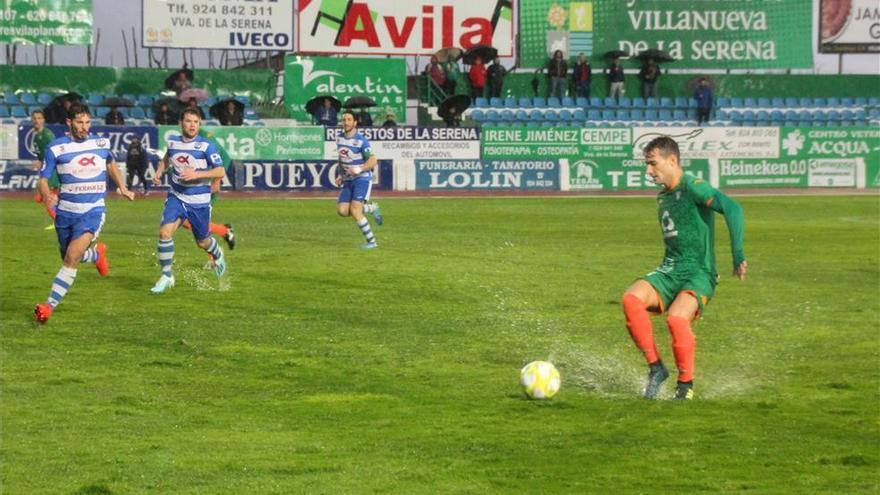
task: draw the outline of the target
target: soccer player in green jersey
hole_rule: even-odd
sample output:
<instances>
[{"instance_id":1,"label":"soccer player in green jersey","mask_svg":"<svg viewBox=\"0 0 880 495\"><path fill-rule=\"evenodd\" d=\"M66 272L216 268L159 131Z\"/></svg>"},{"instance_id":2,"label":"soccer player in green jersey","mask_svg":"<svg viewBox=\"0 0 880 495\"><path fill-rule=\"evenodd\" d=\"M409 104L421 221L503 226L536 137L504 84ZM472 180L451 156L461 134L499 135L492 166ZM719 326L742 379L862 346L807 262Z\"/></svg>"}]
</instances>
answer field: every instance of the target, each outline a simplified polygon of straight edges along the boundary
<instances>
[{"instance_id":1,"label":"soccer player in green jersey","mask_svg":"<svg viewBox=\"0 0 880 495\"><path fill-rule=\"evenodd\" d=\"M741 280L745 279L747 264L743 250L743 213L739 204L701 179L685 174L680 165L680 153L677 143L671 138L664 136L652 140L645 149L646 174L663 187L657 198L659 208L658 217L665 246L665 253L661 266L633 283L623 295L622 304L626 319L626 325L634 342L644 355L649 366L649 371L644 398L655 399L663 382L669 374L661 359L655 343L649 313L667 314L666 322L672 337L672 349L679 375L674 399L683 400L693 399L694 356L696 344L690 323L698 316L713 295L718 278L714 249L714 211L724 215L731 241L734 275Z\"/></svg>"},{"instance_id":2,"label":"soccer player in green jersey","mask_svg":"<svg viewBox=\"0 0 880 495\"><path fill-rule=\"evenodd\" d=\"M36 152L36 158L32 164L33 171L38 171L41 169L47 145L56 138L54 133L45 126L45 117L43 111L39 110L34 110L31 114L31 118L33 126L33 146ZM54 208L50 208L44 199L38 188L33 199L39 203L43 203L50 217L54 220L56 214ZM57 194L60 184L57 171L54 171L48 182L50 190ZM47 228L54 228L54 223Z\"/></svg>"}]
</instances>

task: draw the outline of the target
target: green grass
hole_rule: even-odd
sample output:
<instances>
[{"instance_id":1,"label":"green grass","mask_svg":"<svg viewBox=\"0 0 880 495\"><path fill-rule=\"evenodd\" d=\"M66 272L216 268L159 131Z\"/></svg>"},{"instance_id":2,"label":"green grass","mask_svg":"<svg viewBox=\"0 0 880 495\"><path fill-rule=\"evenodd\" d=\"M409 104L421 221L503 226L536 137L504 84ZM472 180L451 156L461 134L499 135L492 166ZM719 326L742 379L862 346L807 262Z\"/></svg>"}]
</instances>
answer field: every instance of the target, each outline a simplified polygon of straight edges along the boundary
<instances>
[{"instance_id":1,"label":"green grass","mask_svg":"<svg viewBox=\"0 0 880 495\"><path fill-rule=\"evenodd\" d=\"M110 246L111 276L102 280L90 266L82 266L75 285L46 326L32 323L32 307L45 298L60 264L53 232L42 230L46 214L31 201L0 199L0 305L2 380L0 491L11 494L70 493L707 493L878 493L880 489L880 202L877 197L741 197L747 216L748 279L742 284L729 276L730 256L723 222L719 222L717 251L723 279L704 317L697 325L697 400L687 404L639 399L646 366L627 335L618 301L626 286L659 263L663 251L652 198L396 199L382 201L387 225L376 229L381 249L363 253L354 223L334 216L332 200L223 200L215 211L216 220L235 224L239 247L228 253L231 289L221 292L187 231L176 236L178 286L165 296L151 296L148 291L159 274L154 254L161 203L111 201L102 239ZM554 360L564 378L562 392L550 402L525 401L518 388L518 368L536 358ZM658 318L655 327L663 356L672 363L667 330Z\"/></svg>"}]
</instances>

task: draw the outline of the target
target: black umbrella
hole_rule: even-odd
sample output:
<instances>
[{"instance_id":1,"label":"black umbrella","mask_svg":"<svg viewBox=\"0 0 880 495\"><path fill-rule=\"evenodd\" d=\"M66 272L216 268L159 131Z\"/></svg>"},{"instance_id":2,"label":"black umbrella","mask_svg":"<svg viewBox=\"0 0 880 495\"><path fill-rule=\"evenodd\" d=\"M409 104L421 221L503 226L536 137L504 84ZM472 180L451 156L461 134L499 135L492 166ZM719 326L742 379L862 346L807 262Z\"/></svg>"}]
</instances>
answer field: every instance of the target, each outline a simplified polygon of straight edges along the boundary
<instances>
[{"instance_id":1,"label":"black umbrella","mask_svg":"<svg viewBox=\"0 0 880 495\"><path fill-rule=\"evenodd\" d=\"M372 98L365 96L355 96L347 99L343 105L344 108L364 108L376 106L375 102Z\"/></svg>"},{"instance_id":2,"label":"black umbrella","mask_svg":"<svg viewBox=\"0 0 880 495\"><path fill-rule=\"evenodd\" d=\"M48 123L64 123L67 117L67 114L64 105L66 101L70 101L72 103L83 103L83 97L79 94L74 92L70 92L56 97L44 108L44 115Z\"/></svg>"},{"instance_id":3,"label":"black umbrella","mask_svg":"<svg viewBox=\"0 0 880 495\"><path fill-rule=\"evenodd\" d=\"M639 53L637 57L643 60L650 60L652 59L656 62L672 62L676 60L675 58L671 56L668 52L662 50L654 49L649 49L643 51Z\"/></svg>"},{"instance_id":4,"label":"black umbrella","mask_svg":"<svg viewBox=\"0 0 880 495\"><path fill-rule=\"evenodd\" d=\"M471 102L471 98L467 95L461 94L456 94L448 97L441 102L438 107L438 115L445 120L453 118L457 115L461 115L469 106Z\"/></svg>"},{"instance_id":5,"label":"black umbrella","mask_svg":"<svg viewBox=\"0 0 880 495\"><path fill-rule=\"evenodd\" d=\"M219 120L229 101L235 103L235 112L238 114L243 115L244 109L244 104L236 100L231 98L227 98L217 102L211 106L208 113Z\"/></svg>"},{"instance_id":6,"label":"black umbrella","mask_svg":"<svg viewBox=\"0 0 880 495\"><path fill-rule=\"evenodd\" d=\"M622 50L613 50L606 52L603 54L603 58L614 59L625 57L627 57L630 55L628 53Z\"/></svg>"},{"instance_id":7,"label":"black umbrella","mask_svg":"<svg viewBox=\"0 0 880 495\"><path fill-rule=\"evenodd\" d=\"M119 97L111 97L105 99L101 104L102 106L115 107L132 107L136 105L130 100L125 98Z\"/></svg>"},{"instance_id":8,"label":"black umbrella","mask_svg":"<svg viewBox=\"0 0 880 495\"><path fill-rule=\"evenodd\" d=\"M447 47L439 50L434 54L437 58L440 63L444 63L448 61L456 61L460 59L463 53L463 50L457 47Z\"/></svg>"},{"instance_id":9,"label":"black umbrella","mask_svg":"<svg viewBox=\"0 0 880 495\"><path fill-rule=\"evenodd\" d=\"M184 67L174 72L165 79L165 88L175 90L175 82L181 73L185 74L187 78L190 82L194 82L194 74L192 70L187 68L185 64Z\"/></svg>"},{"instance_id":10,"label":"black umbrella","mask_svg":"<svg viewBox=\"0 0 880 495\"><path fill-rule=\"evenodd\" d=\"M498 52L496 48L486 45L477 45L470 48L464 53L463 58L464 63L472 66L475 62L476 57L480 57L484 64L497 57Z\"/></svg>"},{"instance_id":11,"label":"black umbrella","mask_svg":"<svg viewBox=\"0 0 880 495\"><path fill-rule=\"evenodd\" d=\"M183 105L181 101L176 97L164 97L155 101L151 106L154 112L158 112L163 104L168 105L168 110L173 114L178 115L182 109Z\"/></svg>"},{"instance_id":12,"label":"black umbrella","mask_svg":"<svg viewBox=\"0 0 880 495\"><path fill-rule=\"evenodd\" d=\"M338 112L341 108L341 102L336 98L328 95L324 95L313 98L307 102L305 107L307 112L311 115L314 115L316 111L323 107L324 101L325 99L329 99L333 108Z\"/></svg>"}]
</instances>

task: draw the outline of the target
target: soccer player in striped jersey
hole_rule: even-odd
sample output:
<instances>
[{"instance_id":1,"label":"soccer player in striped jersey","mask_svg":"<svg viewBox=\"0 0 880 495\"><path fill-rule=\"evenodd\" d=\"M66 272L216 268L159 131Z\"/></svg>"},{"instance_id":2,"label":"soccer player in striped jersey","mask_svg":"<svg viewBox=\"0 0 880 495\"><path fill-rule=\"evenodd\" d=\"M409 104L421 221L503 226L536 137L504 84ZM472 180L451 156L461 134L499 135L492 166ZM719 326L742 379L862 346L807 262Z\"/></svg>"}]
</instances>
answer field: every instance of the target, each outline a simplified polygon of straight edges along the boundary
<instances>
[{"instance_id":1,"label":"soccer player in striped jersey","mask_svg":"<svg viewBox=\"0 0 880 495\"><path fill-rule=\"evenodd\" d=\"M159 185L163 174L169 173L170 189L165 204L160 228L157 254L162 274L150 292L161 294L175 284L172 268L174 255L174 234L184 221L189 221L196 244L206 251L214 261L214 271L219 279L226 273L226 264L222 249L209 230L211 211L211 182L226 175L221 156L218 149L210 140L198 135L201 122L200 114L196 110L185 109L181 117L181 136L171 136L167 143L167 151L153 179L154 184Z\"/></svg>"},{"instance_id":2,"label":"soccer player in striped jersey","mask_svg":"<svg viewBox=\"0 0 880 495\"><path fill-rule=\"evenodd\" d=\"M369 223L364 213L372 214L378 226L383 224L383 219L378 204L368 203L372 184L373 171L379 163L373 153L368 139L357 130L355 116L349 109L343 113L342 120L343 133L337 138L338 160L338 171L336 179L336 185L341 187L337 204L337 214L344 217L350 216L354 219L366 242L361 247L365 249L373 249L378 247L376 240Z\"/></svg>"},{"instance_id":3,"label":"soccer player in striped jersey","mask_svg":"<svg viewBox=\"0 0 880 495\"><path fill-rule=\"evenodd\" d=\"M657 198L659 208L658 217L665 246L665 254L660 266L632 284L623 295L622 302L627 327L634 342L644 355L649 367L649 371L644 398L655 399L663 382L669 375L655 344L649 313L667 314L666 322L672 338L672 349L678 371L678 382L673 399L688 400L694 398L693 379L696 342L690 324L703 310L713 295L718 279L714 249L714 212L723 214L728 228L731 245L734 275L741 280L745 279L747 264L743 249L744 224L742 209L739 204L699 178L684 173L680 165L680 152L677 144L671 137L663 136L651 141L645 149L646 173L656 184L664 186Z\"/></svg>"},{"instance_id":4,"label":"soccer player in striped jersey","mask_svg":"<svg viewBox=\"0 0 880 495\"><path fill-rule=\"evenodd\" d=\"M86 107L76 104L69 108L67 122L71 135L55 139L47 145L39 175L38 187L47 207L56 212L54 224L63 263L53 282L48 299L35 307L35 320L40 323L45 323L71 287L77 275L77 269L80 262L94 263L100 275L105 277L109 272L109 264L106 255L106 244L100 243L92 246L99 234L105 218L105 201L108 173L118 187L121 194L130 200L134 200L134 194L126 188L125 182L115 163L109 140L89 133L91 121L90 114ZM49 180L57 172L60 190L58 197L50 191Z\"/></svg>"}]
</instances>

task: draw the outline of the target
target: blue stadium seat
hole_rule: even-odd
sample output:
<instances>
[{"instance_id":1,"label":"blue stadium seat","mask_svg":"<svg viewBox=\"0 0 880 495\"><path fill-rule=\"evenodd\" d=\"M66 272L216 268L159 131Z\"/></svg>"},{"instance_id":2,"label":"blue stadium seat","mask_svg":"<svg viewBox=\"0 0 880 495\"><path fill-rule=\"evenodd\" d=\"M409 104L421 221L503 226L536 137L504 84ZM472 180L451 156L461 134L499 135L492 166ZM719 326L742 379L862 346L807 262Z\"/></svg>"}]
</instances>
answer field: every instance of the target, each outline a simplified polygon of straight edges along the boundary
<instances>
[{"instance_id":1,"label":"blue stadium seat","mask_svg":"<svg viewBox=\"0 0 880 495\"><path fill-rule=\"evenodd\" d=\"M575 106L575 102L573 98L569 97L563 97L561 100L561 106L564 107L571 108Z\"/></svg>"},{"instance_id":2,"label":"blue stadium seat","mask_svg":"<svg viewBox=\"0 0 880 495\"><path fill-rule=\"evenodd\" d=\"M644 111L640 108L634 108L631 112L631 119L635 121L640 121L645 120Z\"/></svg>"},{"instance_id":3,"label":"blue stadium seat","mask_svg":"<svg viewBox=\"0 0 880 495\"><path fill-rule=\"evenodd\" d=\"M543 108L547 107L547 102L546 98L537 96L533 98L533 105L538 108Z\"/></svg>"},{"instance_id":4,"label":"blue stadium seat","mask_svg":"<svg viewBox=\"0 0 880 495\"><path fill-rule=\"evenodd\" d=\"M617 103L618 103L618 108L632 108L633 106L633 102L631 98L629 97L624 96L620 97Z\"/></svg>"},{"instance_id":5,"label":"blue stadium seat","mask_svg":"<svg viewBox=\"0 0 880 495\"><path fill-rule=\"evenodd\" d=\"M46 105L51 102L52 98L53 100L53 95L49 93L42 92L37 94L37 102L42 105Z\"/></svg>"},{"instance_id":6,"label":"blue stadium seat","mask_svg":"<svg viewBox=\"0 0 880 495\"><path fill-rule=\"evenodd\" d=\"M489 99L489 106L494 108L498 108L503 107L503 101L501 98L497 97L493 97Z\"/></svg>"},{"instance_id":7,"label":"blue stadium seat","mask_svg":"<svg viewBox=\"0 0 880 495\"><path fill-rule=\"evenodd\" d=\"M547 121L556 121L560 118L556 110L548 110L544 112L544 120Z\"/></svg>"},{"instance_id":8,"label":"blue stadium seat","mask_svg":"<svg viewBox=\"0 0 880 495\"><path fill-rule=\"evenodd\" d=\"M821 125L828 127L837 127L841 126L841 122L837 121L829 121L821 123Z\"/></svg>"},{"instance_id":9,"label":"blue stadium seat","mask_svg":"<svg viewBox=\"0 0 880 495\"><path fill-rule=\"evenodd\" d=\"M601 108L603 105L603 99L599 97L591 97L590 100L590 106L593 107L597 107Z\"/></svg>"},{"instance_id":10,"label":"blue stadium seat","mask_svg":"<svg viewBox=\"0 0 880 495\"><path fill-rule=\"evenodd\" d=\"M532 110L529 114L529 120L535 122L540 122L544 120L544 116L542 111L538 110Z\"/></svg>"},{"instance_id":11,"label":"blue stadium seat","mask_svg":"<svg viewBox=\"0 0 880 495\"><path fill-rule=\"evenodd\" d=\"M876 97L872 96L873 97L868 97L868 106L873 107L880 107L880 97Z\"/></svg>"},{"instance_id":12,"label":"blue stadium seat","mask_svg":"<svg viewBox=\"0 0 880 495\"><path fill-rule=\"evenodd\" d=\"M840 99L837 97L831 97L827 98L816 98L816 106L822 106L837 107L841 105Z\"/></svg>"},{"instance_id":13,"label":"blue stadium seat","mask_svg":"<svg viewBox=\"0 0 880 495\"><path fill-rule=\"evenodd\" d=\"M36 99L36 94L29 92L22 92L19 96L19 100L21 104L28 105L35 105L38 103Z\"/></svg>"},{"instance_id":14,"label":"blue stadium seat","mask_svg":"<svg viewBox=\"0 0 880 495\"><path fill-rule=\"evenodd\" d=\"M603 106L607 108L616 108L618 104L617 100L615 98L611 97L605 97L603 101Z\"/></svg>"},{"instance_id":15,"label":"blue stadium seat","mask_svg":"<svg viewBox=\"0 0 880 495\"><path fill-rule=\"evenodd\" d=\"M559 98L557 97L550 97L548 98L547 99L547 106L551 108L557 108L561 107L561 102Z\"/></svg>"},{"instance_id":16,"label":"blue stadium seat","mask_svg":"<svg viewBox=\"0 0 880 495\"><path fill-rule=\"evenodd\" d=\"M139 95L136 101L137 105L142 106L149 106L155 101L154 96L145 94L140 94L142 95Z\"/></svg>"},{"instance_id":17,"label":"blue stadium seat","mask_svg":"<svg viewBox=\"0 0 880 495\"><path fill-rule=\"evenodd\" d=\"M101 106L95 106L91 108L91 109L93 113L93 116L103 119L109 111L109 107Z\"/></svg>"},{"instance_id":18,"label":"blue stadium seat","mask_svg":"<svg viewBox=\"0 0 880 495\"><path fill-rule=\"evenodd\" d=\"M591 109L587 111L587 120L596 121L601 120L602 118L601 111L597 109Z\"/></svg>"},{"instance_id":19,"label":"blue stadium seat","mask_svg":"<svg viewBox=\"0 0 880 495\"><path fill-rule=\"evenodd\" d=\"M830 110L827 112L826 119L828 121L833 121L837 122L841 120L842 120L842 113L836 110ZM851 117L851 116L852 112L848 111ZM847 120L851 120L851 118L849 119Z\"/></svg>"},{"instance_id":20,"label":"blue stadium seat","mask_svg":"<svg viewBox=\"0 0 880 495\"><path fill-rule=\"evenodd\" d=\"M854 106L854 102L853 98L849 97L841 97L840 100L840 106Z\"/></svg>"},{"instance_id":21,"label":"blue stadium seat","mask_svg":"<svg viewBox=\"0 0 880 495\"><path fill-rule=\"evenodd\" d=\"M683 121L687 121L688 119L686 111L681 109L675 109L672 116L674 121L678 121L679 122Z\"/></svg>"},{"instance_id":22,"label":"blue stadium seat","mask_svg":"<svg viewBox=\"0 0 880 495\"><path fill-rule=\"evenodd\" d=\"M757 101L757 99L752 97L745 97L743 101L743 106L747 107L748 108L754 108L758 106Z\"/></svg>"},{"instance_id":23,"label":"blue stadium seat","mask_svg":"<svg viewBox=\"0 0 880 495\"><path fill-rule=\"evenodd\" d=\"M540 123L536 121L529 121L526 123L526 127L531 127L529 128L536 127L540 127Z\"/></svg>"},{"instance_id":24,"label":"blue stadium seat","mask_svg":"<svg viewBox=\"0 0 880 495\"><path fill-rule=\"evenodd\" d=\"M726 97L718 97L716 100L716 107L727 107L731 106L730 98Z\"/></svg>"},{"instance_id":25,"label":"blue stadium seat","mask_svg":"<svg viewBox=\"0 0 880 495\"><path fill-rule=\"evenodd\" d=\"M555 122L551 121L544 121L541 123L541 127L553 127L557 124Z\"/></svg>"},{"instance_id":26,"label":"blue stadium seat","mask_svg":"<svg viewBox=\"0 0 880 495\"><path fill-rule=\"evenodd\" d=\"M645 120L650 121L656 121L659 119L659 115L656 109L649 109L644 112L644 116Z\"/></svg>"},{"instance_id":27,"label":"blue stadium seat","mask_svg":"<svg viewBox=\"0 0 880 495\"><path fill-rule=\"evenodd\" d=\"M756 122L757 118L754 110L744 110L742 113L742 120L744 124L751 122L752 123Z\"/></svg>"},{"instance_id":28,"label":"blue stadium seat","mask_svg":"<svg viewBox=\"0 0 880 495\"><path fill-rule=\"evenodd\" d=\"M485 115L482 109L475 109L470 112L470 119L476 122L484 122L485 120Z\"/></svg>"},{"instance_id":29,"label":"blue stadium seat","mask_svg":"<svg viewBox=\"0 0 880 495\"><path fill-rule=\"evenodd\" d=\"M104 95L97 93L90 93L86 98L86 103L91 107L97 107L102 103L104 99Z\"/></svg>"},{"instance_id":30,"label":"blue stadium seat","mask_svg":"<svg viewBox=\"0 0 880 495\"><path fill-rule=\"evenodd\" d=\"M485 108L489 106L488 99L483 97L477 97L474 101L474 108Z\"/></svg>"},{"instance_id":31,"label":"blue stadium seat","mask_svg":"<svg viewBox=\"0 0 880 495\"><path fill-rule=\"evenodd\" d=\"M247 107L250 103L249 98L248 96L241 95L237 95L232 98L234 99Z\"/></svg>"},{"instance_id":32,"label":"blue stadium seat","mask_svg":"<svg viewBox=\"0 0 880 495\"><path fill-rule=\"evenodd\" d=\"M10 113L9 109L10 108L5 105L0 105L0 118L6 118L10 117Z\"/></svg>"},{"instance_id":33,"label":"blue stadium seat","mask_svg":"<svg viewBox=\"0 0 880 495\"><path fill-rule=\"evenodd\" d=\"M567 123L572 121L572 114L570 110L566 109L563 109L559 111L558 117L560 121Z\"/></svg>"},{"instance_id":34,"label":"blue stadium seat","mask_svg":"<svg viewBox=\"0 0 880 495\"><path fill-rule=\"evenodd\" d=\"M496 123L500 121L500 115L497 110L496 110L491 109L486 111L486 122L495 123Z\"/></svg>"},{"instance_id":35,"label":"blue stadium seat","mask_svg":"<svg viewBox=\"0 0 880 495\"><path fill-rule=\"evenodd\" d=\"M784 101L782 97L775 97L771 99L770 106L777 109L782 109L785 105Z\"/></svg>"},{"instance_id":36,"label":"blue stadium seat","mask_svg":"<svg viewBox=\"0 0 880 495\"><path fill-rule=\"evenodd\" d=\"M720 109L715 111L715 119L724 121L729 120L730 120L730 116L727 110Z\"/></svg>"},{"instance_id":37,"label":"blue stadium seat","mask_svg":"<svg viewBox=\"0 0 880 495\"><path fill-rule=\"evenodd\" d=\"M616 119L618 120L627 121L631 120L630 110L622 109L623 110L618 110L616 113Z\"/></svg>"},{"instance_id":38,"label":"blue stadium seat","mask_svg":"<svg viewBox=\"0 0 880 495\"><path fill-rule=\"evenodd\" d=\"M783 126L790 127L794 127L798 125L798 122L796 121L792 121L786 120L784 121L783 122Z\"/></svg>"},{"instance_id":39,"label":"blue stadium seat","mask_svg":"<svg viewBox=\"0 0 880 495\"><path fill-rule=\"evenodd\" d=\"M684 109L688 108L688 98L681 96L679 96L674 98L674 107L680 109Z\"/></svg>"},{"instance_id":40,"label":"blue stadium seat","mask_svg":"<svg viewBox=\"0 0 880 495\"><path fill-rule=\"evenodd\" d=\"M672 110L663 109L658 111L658 120L665 122L669 122L673 120Z\"/></svg>"},{"instance_id":41,"label":"blue stadium seat","mask_svg":"<svg viewBox=\"0 0 880 495\"><path fill-rule=\"evenodd\" d=\"M798 116L798 112L794 110L786 110L784 114L784 120L789 121L797 121L799 117Z\"/></svg>"},{"instance_id":42,"label":"blue stadium seat","mask_svg":"<svg viewBox=\"0 0 880 495\"><path fill-rule=\"evenodd\" d=\"M529 97L520 97L518 102L519 106L520 107L524 108L528 108L532 107L532 99Z\"/></svg>"},{"instance_id":43,"label":"blue stadium seat","mask_svg":"<svg viewBox=\"0 0 880 495\"><path fill-rule=\"evenodd\" d=\"M515 97L509 96L511 97L506 97L503 104L505 108L515 108L519 105L517 105L517 100Z\"/></svg>"},{"instance_id":44,"label":"blue stadium seat","mask_svg":"<svg viewBox=\"0 0 880 495\"><path fill-rule=\"evenodd\" d=\"M616 113L615 111L610 109L606 109L601 112L601 120L610 121L616 120Z\"/></svg>"},{"instance_id":45,"label":"blue stadium seat","mask_svg":"<svg viewBox=\"0 0 880 495\"><path fill-rule=\"evenodd\" d=\"M786 97L785 100L785 107L792 108L798 107L799 105L798 98L794 97Z\"/></svg>"},{"instance_id":46,"label":"blue stadium seat","mask_svg":"<svg viewBox=\"0 0 880 495\"><path fill-rule=\"evenodd\" d=\"M757 121L760 125L768 125L771 119L770 114L766 109L757 111L755 116Z\"/></svg>"},{"instance_id":47,"label":"blue stadium seat","mask_svg":"<svg viewBox=\"0 0 880 495\"><path fill-rule=\"evenodd\" d=\"M641 97L636 97L632 99L632 107L634 108L643 109L647 108L647 104L645 99Z\"/></svg>"},{"instance_id":48,"label":"blue stadium seat","mask_svg":"<svg viewBox=\"0 0 880 495\"><path fill-rule=\"evenodd\" d=\"M583 108L587 107L589 104L589 100L585 97L577 97L575 101L575 106Z\"/></svg>"},{"instance_id":49,"label":"blue stadium seat","mask_svg":"<svg viewBox=\"0 0 880 495\"><path fill-rule=\"evenodd\" d=\"M514 119L518 121L524 122L529 120L528 112L524 110L517 110L514 115Z\"/></svg>"},{"instance_id":50,"label":"blue stadium seat","mask_svg":"<svg viewBox=\"0 0 880 495\"><path fill-rule=\"evenodd\" d=\"M798 120L802 122L807 121L811 123L812 123L812 114L810 111L806 110L801 110L798 114Z\"/></svg>"},{"instance_id":51,"label":"blue stadium seat","mask_svg":"<svg viewBox=\"0 0 880 495\"><path fill-rule=\"evenodd\" d=\"M659 106L664 109L672 109L674 105L673 106L673 102L672 98L668 97L661 97L659 102Z\"/></svg>"},{"instance_id":52,"label":"blue stadium seat","mask_svg":"<svg viewBox=\"0 0 880 495\"><path fill-rule=\"evenodd\" d=\"M853 120L854 118L854 124L862 126L863 125L868 125L868 115L866 111L862 109L857 109L854 113Z\"/></svg>"},{"instance_id":53,"label":"blue stadium seat","mask_svg":"<svg viewBox=\"0 0 880 495\"><path fill-rule=\"evenodd\" d=\"M864 107L868 105L868 99L865 97L855 97L854 100L854 105Z\"/></svg>"},{"instance_id":54,"label":"blue stadium seat","mask_svg":"<svg viewBox=\"0 0 880 495\"><path fill-rule=\"evenodd\" d=\"M8 105L14 105L20 103L18 96L14 92L8 91L3 93L3 102Z\"/></svg>"},{"instance_id":55,"label":"blue stadium seat","mask_svg":"<svg viewBox=\"0 0 880 495\"><path fill-rule=\"evenodd\" d=\"M769 108L771 105L771 100L768 98L764 97L760 97L758 98L757 99L757 107L764 108Z\"/></svg>"},{"instance_id":56,"label":"blue stadium seat","mask_svg":"<svg viewBox=\"0 0 880 495\"><path fill-rule=\"evenodd\" d=\"M652 97L650 97L645 99L646 102L645 107L648 108L658 108L659 106L659 102L658 98Z\"/></svg>"},{"instance_id":57,"label":"blue stadium seat","mask_svg":"<svg viewBox=\"0 0 880 495\"><path fill-rule=\"evenodd\" d=\"M499 116L500 114L500 119L505 122L512 122L514 119L514 114L511 110L507 109L503 109L505 110L500 111Z\"/></svg>"},{"instance_id":58,"label":"blue stadium seat","mask_svg":"<svg viewBox=\"0 0 880 495\"><path fill-rule=\"evenodd\" d=\"M821 110L817 110L813 112L812 113L812 121L827 122L828 120L828 116L825 111Z\"/></svg>"},{"instance_id":59,"label":"blue stadium seat","mask_svg":"<svg viewBox=\"0 0 880 495\"><path fill-rule=\"evenodd\" d=\"M14 105L10 107L10 116L16 118L27 118L29 115L25 106L19 105Z\"/></svg>"},{"instance_id":60,"label":"blue stadium seat","mask_svg":"<svg viewBox=\"0 0 880 495\"><path fill-rule=\"evenodd\" d=\"M587 115L585 111L580 109L573 111L572 119L577 122L582 122L586 120L587 119Z\"/></svg>"},{"instance_id":61,"label":"blue stadium seat","mask_svg":"<svg viewBox=\"0 0 880 495\"><path fill-rule=\"evenodd\" d=\"M840 120L842 122L851 122L855 119L854 112L848 109L840 110L838 117L837 115L837 120ZM831 117L831 112L829 112L829 120Z\"/></svg>"},{"instance_id":62,"label":"blue stadium seat","mask_svg":"<svg viewBox=\"0 0 880 495\"><path fill-rule=\"evenodd\" d=\"M798 101L798 106L802 107L806 107L809 108L814 106L812 98L806 97L800 97Z\"/></svg>"},{"instance_id":63,"label":"blue stadium seat","mask_svg":"<svg viewBox=\"0 0 880 495\"><path fill-rule=\"evenodd\" d=\"M134 118L140 119L144 119L146 118L146 114L143 108L141 107L133 107L131 110L131 117Z\"/></svg>"},{"instance_id":64,"label":"blue stadium seat","mask_svg":"<svg viewBox=\"0 0 880 495\"><path fill-rule=\"evenodd\" d=\"M741 108L745 106L743 98L739 97L731 97L729 106L739 108Z\"/></svg>"},{"instance_id":65,"label":"blue stadium seat","mask_svg":"<svg viewBox=\"0 0 880 495\"><path fill-rule=\"evenodd\" d=\"M812 106L817 107L824 107L828 106L828 101L826 98L822 97L815 97L817 98L813 98L813 101Z\"/></svg>"},{"instance_id":66,"label":"blue stadium seat","mask_svg":"<svg viewBox=\"0 0 880 495\"><path fill-rule=\"evenodd\" d=\"M777 126L782 125L782 123L785 119L783 112L780 110L772 110L769 116L771 124Z\"/></svg>"},{"instance_id":67,"label":"blue stadium seat","mask_svg":"<svg viewBox=\"0 0 880 495\"><path fill-rule=\"evenodd\" d=\"M733 110L728 112L728 116L730 121L731 121L736 125L741 124L739 123L743 122L743 118L742 111L737 110Z\"/></svg>"}]
</instances>

